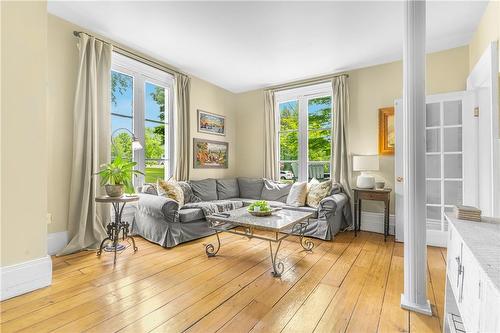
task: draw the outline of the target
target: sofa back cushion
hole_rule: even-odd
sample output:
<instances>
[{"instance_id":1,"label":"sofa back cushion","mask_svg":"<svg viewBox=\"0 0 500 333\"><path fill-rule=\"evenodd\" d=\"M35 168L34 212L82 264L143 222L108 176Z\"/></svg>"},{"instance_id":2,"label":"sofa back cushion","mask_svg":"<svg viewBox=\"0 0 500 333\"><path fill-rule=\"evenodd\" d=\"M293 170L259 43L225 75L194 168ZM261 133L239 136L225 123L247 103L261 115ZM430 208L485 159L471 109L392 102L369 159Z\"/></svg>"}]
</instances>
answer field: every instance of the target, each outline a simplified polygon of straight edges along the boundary
<instances>
[{"instance_id":1,"label":"sofa back cushion","mask_svg":"<svg viewBox=\"0 0 500 333\"><path fill-rule=\"evenodd\" d=\"M218 199L217 193L217 189L216 180L209 178L209 179L190 181L191 188L194 195L203 201L209 201Z\"/></svg>"},{"instance_id":2,"label":"sofa back cushion","mask_svg":"<svg viewBox=\"0 0 500 333\"><path fill-rule=\"evenodd\" d=\"M236 178L232 178L230 179L219 179L216 181L217 187L217 192L218 198L219 200L223 200L233 198L238 198L240 194L238 182Z\"/></svg>"},{"instance_id":3,"label":"sofa back cushion","mask_svg":"<svg viewBox=\"0 0 500 333\"><path fill-rule=\"evenodd\" d=\"M241 198L252 199L260 199L261 194L264 186L264 180L261 178L250 178L238 177L238 181L240 196Z\"/></svg>"},{"instance_id":4,"label":"sofa back cushion","mask_svg":"<svg viewBox=\"0 0 500 333\"><path fill-rule=\"evenodd\" d=\"M293 184L284 184L273 181L268 179L264 179L264 185L262 189L261 198L263 200L272 201L276 201L280 202L285 203L291 188Z\"/></svg>"}]
</instances>

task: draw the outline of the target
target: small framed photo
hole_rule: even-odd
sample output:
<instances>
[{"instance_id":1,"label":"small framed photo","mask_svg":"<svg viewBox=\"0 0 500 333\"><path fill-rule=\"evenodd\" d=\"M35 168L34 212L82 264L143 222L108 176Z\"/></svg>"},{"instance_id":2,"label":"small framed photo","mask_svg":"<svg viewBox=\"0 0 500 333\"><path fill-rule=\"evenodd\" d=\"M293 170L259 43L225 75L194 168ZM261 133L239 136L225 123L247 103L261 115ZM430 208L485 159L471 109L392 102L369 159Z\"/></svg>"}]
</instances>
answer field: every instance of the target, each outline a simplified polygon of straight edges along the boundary
<instances>
[{"instance_id":1,"label":"small framed photo","mask_svg":"<svg viewBox=\"0 0 500 333\"><path fill-rule=\"evenodd\" d=\"M198 109L198 132L204 133L224 136L226 135L225 126L225 117L223 116L211 113Z\"/></svg>"},{"instance_id":2,"label":"small framed photo","mask_svg":"<svg viewBox=\"0 0 500 333\"><path fill-rule=\"evenodd\" d=\"M394 107L387 107L379 109L379 155L394 155L395 139L394 114Z\"/></svg>"}]
</instances>

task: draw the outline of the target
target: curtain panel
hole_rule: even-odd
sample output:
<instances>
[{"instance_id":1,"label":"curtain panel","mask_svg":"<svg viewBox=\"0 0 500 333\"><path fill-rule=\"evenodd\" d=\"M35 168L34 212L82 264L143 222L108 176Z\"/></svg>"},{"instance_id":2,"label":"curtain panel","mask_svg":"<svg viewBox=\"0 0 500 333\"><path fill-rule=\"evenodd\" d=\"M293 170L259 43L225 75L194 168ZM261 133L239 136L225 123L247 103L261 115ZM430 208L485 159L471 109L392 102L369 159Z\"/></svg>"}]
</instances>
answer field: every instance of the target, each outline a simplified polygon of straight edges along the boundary
<instances>
[{"instance_id":1,"label":"curtain panel","mask_svg":"<svg viewBox=\"0 0 500 333\"><path fill-rule=\"evenodd\" d=\"M100 165L110 161L110 120L111 68L112 46L97 40L95 38L82 33L78 38L79 60L77 82L73 112L73 153L68 217L70 242L58 255L64 255L87 249L96 249L107 235L104 226L110 219L110 211L108 205L96 204L95 197L102 194L98 177L93 175L99 171Z\"/></svg>"},{"instance_id":2,"label":"curtain panel","mask_svg":"<svg viewBox=\"0 0 500 333\"><path fill-rule=\"evenodd\" d=\"M349 148L348 135L349 113L349 91L348 87L347 76L342 75L332 79L334 117L332 139L333 137L333 148L331 165L333 169L333 180L341 185L349 198L352 206L352 190L350 184L350 178L352 171ZM348 214L345 214L348 225L352 226L352 217L350 208Z\"/></svg>"},{"instance_id":3,"label":"curtain panel","mask_svg":"<svg viewBox=\"0 0 500 333\"><path fill-rule=\"evenodd\" d=\"M279 175L278 146L277 137L278 133L277 128L277 120L275 108L275 96L274 91L265 91L265 115L264 124L265 128L264 165L264 177L273 180L279 180Z\"/></svg>"},{"instance_id":4,"label":"curtain panel","mask_svg":"<svg viewBox=\"0 0 500 333\"><path fill-rule=\"evenodd\" d=\"M188 76L181 74L176 74L175 79L175 90L176 112L175 127L176 131L175 136L175 163L173 175L174 179L181 181L189 180L190 172L190 79Z\"/></svg>"}]
</instances>

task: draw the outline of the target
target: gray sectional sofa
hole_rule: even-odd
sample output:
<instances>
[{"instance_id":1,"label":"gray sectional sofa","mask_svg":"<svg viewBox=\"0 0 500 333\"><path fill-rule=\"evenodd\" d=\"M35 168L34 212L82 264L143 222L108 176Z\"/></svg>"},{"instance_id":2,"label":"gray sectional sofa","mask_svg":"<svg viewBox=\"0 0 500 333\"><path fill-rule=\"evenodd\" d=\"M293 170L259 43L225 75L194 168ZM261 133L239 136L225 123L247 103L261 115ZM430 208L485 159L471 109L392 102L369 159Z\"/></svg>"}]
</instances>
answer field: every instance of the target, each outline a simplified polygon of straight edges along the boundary
<instances>
[{"instance_id":1,"label":"gray sectional sofa","mask_svg":"<svg viewBox=\"0 0 500 333\"><path fill-rule=\"evenodd\" d=\"M134 220L132 226L132 233L167 248L189 241L210 235L215 233L208 226L205 216L212 212L235 209L249 205L256 200L267 200L272 207L279 207L286 209L312 212L313 216L306 231L306 236L329 240L333 239L334 235L352 223L350 206L347 195L343 192L339 186L333 186L332 193L322 200L318 208L306 207L296 207L287 205L286 200L291 185L281 184L266 179L244 178L233 178L231 179L207 179L185 183L181 183L184 193L186 203L181 208L176 201L149 191L139 194L140 199L136 207Z\"/></svg>"}]
</instances>

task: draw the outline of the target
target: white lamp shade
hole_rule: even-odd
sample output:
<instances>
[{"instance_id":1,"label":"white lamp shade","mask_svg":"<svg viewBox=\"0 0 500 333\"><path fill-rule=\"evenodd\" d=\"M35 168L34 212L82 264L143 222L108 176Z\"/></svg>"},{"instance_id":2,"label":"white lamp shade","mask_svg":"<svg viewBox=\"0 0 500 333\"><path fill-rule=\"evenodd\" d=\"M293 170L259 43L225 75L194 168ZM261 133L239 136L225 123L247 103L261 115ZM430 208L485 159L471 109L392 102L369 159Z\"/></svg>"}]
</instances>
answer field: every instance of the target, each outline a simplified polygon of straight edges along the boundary
<instances>
[{"instance_id":1,"label":"white lamp shade","mask_svg":"<svg viewBox=\"0 0 500 333\"><path fill-rule=\"evenodd\" d=\"M379 169L379 159L378 155L356 155L354 156L353 157L353 171L378 171Z\"/></svg>"}]
</instances>

